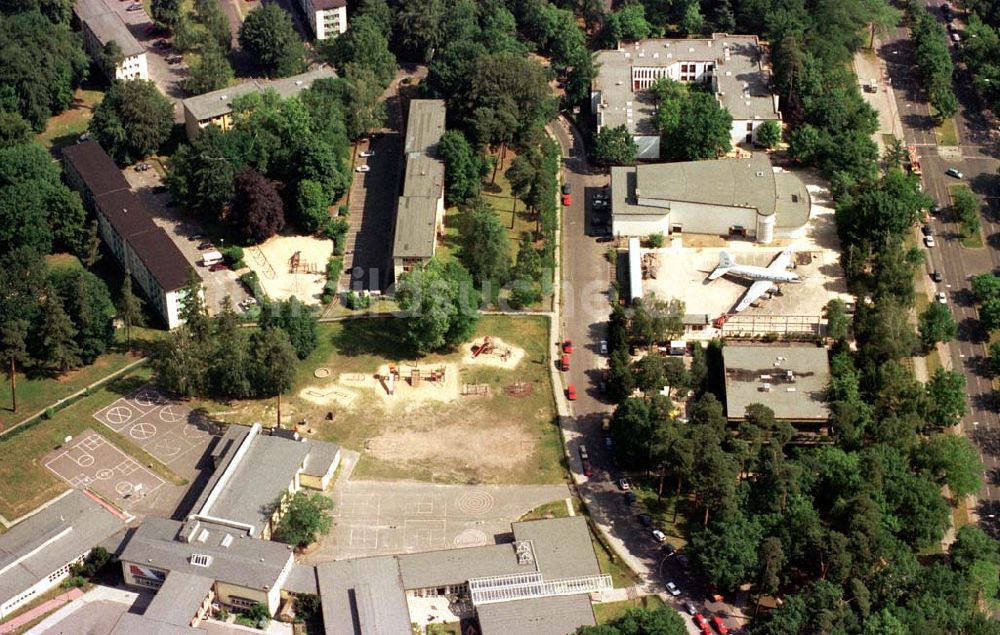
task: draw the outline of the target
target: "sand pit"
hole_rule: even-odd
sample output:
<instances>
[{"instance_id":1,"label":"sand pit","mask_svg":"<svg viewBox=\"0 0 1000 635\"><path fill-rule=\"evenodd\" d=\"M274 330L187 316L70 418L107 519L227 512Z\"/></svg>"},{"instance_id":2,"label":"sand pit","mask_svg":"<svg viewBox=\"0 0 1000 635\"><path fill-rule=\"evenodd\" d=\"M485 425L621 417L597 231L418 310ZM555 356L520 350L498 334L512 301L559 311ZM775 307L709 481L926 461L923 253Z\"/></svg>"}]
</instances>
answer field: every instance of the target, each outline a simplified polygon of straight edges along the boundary
<instances>
[{"instance_id":1,"label":"sand pit","mask_svg":"<svg viewBox=\"0 0 1000 635\"><path fill-rule=\"evenodd\" d=\"M476 350L485 343L483 338L478 338L472 342L462 346L462 363L469 365L491 366L510 370L516 368L526 354L522 348L511 345L496 337L489 337L492 349L483 352L477 356L473 357Z\"/></svg>"},{"instance_id":2,"label":"sand pit","mask_svg":"<svg viewBox=\"0 0 1000 635\"><path fill-rule=\"evenodd\" d=\"M400 378L393 383L394 394L389 395L389 383L385 378L389 372L388 364L380 366L376 374L383 379L373 378L371 384L375 389L375 393L382 403L390 405L404 405L411 409L414 405L430 402L451 403L460 397L460 384L458 376L458 368L456 364L428 364L417 366L403 364L397 367ZM421 378L417 387L412 386L412 371L419 368ZM429 379L431 374L444 369L444 380L434 381Z\"/></svg>"},{"instance_id":3,"label":"sand pit","mask_svg":"<svg viewBox=\"0 0 1000 635\"><path fill-rule=\"evenodd\" d=\"M305 236L277 236L256 247L246 248L245 260L249 267L257 273L264 290L271 299L284 300L294 296L308 304L318 303L326 282L325 270L328 259L332 255L333 245L331 240ZM292 259L295 253L299 253L299 266L294 272L291 267Z\"/></svg>"},{"instance_id":4,"label":"sand pit","mask_svg":"<svg viewBox=\"0 0 1000 635\"><path fill-rule=\"evenodd\" d=\"M358 396L356 392L333 384L308 386L300 392L299 396L308 401L317 405L326 406L335 403L343 407L349 407L354 403Z\"/></svg>"}]
</instances>

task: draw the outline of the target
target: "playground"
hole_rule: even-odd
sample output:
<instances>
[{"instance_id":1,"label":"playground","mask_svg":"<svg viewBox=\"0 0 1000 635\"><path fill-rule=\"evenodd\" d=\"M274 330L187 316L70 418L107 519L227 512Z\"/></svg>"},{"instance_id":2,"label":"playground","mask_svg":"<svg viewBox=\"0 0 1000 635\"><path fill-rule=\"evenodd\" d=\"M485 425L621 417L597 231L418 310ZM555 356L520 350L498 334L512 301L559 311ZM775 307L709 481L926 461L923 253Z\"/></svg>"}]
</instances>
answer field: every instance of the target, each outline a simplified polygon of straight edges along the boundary
<instances>
[{"instance_id":1,"label":"playground","mask_svg":"<svg viewBox=\"0 0 1000 635\"><path fill-rule=\"evenodd\" d=\"M73 488L88 488L121 509L126 509L163 486L164 480L143 466L91 429L85 429L79 436L71 439L69 443L56 449L44 461L45 467Z\"/></svg>"},{"instance_id":2,"label":"playground","mask_svg":"<svg viewBox=\"0 0 1000 635\"><path fill-rule=\"evenodd\" d=\"M331 240L305 236L275 236L257 246L246 248L244 259L247 265L257 273L261 284L266 294L273 300L285 300L293 296L308 304L318 303L326 283L325 271L328 259L332 254L333 244Z\"/></svg>"},{"instance_id":3,"label":"playground","mask_svg":"<svg viewBox=\"0 0 1000 635\"><path fill-rule=\"evenodd\" d=\"M547 323L543 318L482 316L473 340L450 353L417 356L407 353L398 330L402 322L375 318L320 325L320 347L302 363L290 396L282 399L281 412L284 425L295 425L304 435L335 441L362 454L352 476L363 479L412 480L443 483L538 484L562 482L564 471L548 368L549 360ZM275 420L274 402L236 402L209 415L226 421Z\"/></svg>"}]
</instances>

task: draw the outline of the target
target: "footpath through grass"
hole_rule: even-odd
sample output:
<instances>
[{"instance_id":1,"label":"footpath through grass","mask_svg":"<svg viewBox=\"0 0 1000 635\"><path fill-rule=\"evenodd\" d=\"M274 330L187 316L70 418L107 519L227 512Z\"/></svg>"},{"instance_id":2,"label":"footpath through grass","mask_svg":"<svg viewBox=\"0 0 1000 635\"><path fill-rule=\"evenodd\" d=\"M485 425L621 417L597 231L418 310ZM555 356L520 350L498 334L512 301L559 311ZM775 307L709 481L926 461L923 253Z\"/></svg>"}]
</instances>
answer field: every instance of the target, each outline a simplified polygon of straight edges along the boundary
<instances>
[{"instance_id":1,"label":"footpath through grass","mask_svg":"<svg viewBox=\"0 0 1000 635\"><path fill-rule=\"evenodd\" d=\"M103 97L104 91L93 87L78 89L75 93L71 106L65 111L60 114L50 118L47 123L45 130L36 137L48 150L54 147L64 147L76 143L81 135L86 131L93 114L93 110Z\"/></svg>"}]
</instances>

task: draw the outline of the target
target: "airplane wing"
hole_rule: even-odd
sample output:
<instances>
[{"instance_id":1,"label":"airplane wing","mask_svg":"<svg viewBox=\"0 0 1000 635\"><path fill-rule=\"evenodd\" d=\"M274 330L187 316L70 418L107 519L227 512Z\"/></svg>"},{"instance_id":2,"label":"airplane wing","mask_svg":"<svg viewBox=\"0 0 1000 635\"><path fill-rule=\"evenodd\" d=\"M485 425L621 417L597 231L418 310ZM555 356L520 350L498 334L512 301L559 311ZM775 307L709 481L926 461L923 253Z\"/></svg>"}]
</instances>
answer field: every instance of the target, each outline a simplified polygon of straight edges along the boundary
<instances>
[{"instance_id":1,"label":"airplane wing","mask_svg":"<svg viewBox=\"0 0 1000 635\"><path fill-rule=\"evenodd\" d=\"M789 266L791 263L792 250L785 250L778 255L766 268L770 271L784 272Z\"/></svg>"},{"instance_id":2,"label":"airplane wing","mask_svg":"<svg viewBox=\"0 0 1000 635\"><path fill-rule=\"evenodd\" d=\"M744 310L757 299L768 291L774 284L772 281L764 280L753 282L735 308L734 312L738 313Z\"/></svg>"}]
</instances>

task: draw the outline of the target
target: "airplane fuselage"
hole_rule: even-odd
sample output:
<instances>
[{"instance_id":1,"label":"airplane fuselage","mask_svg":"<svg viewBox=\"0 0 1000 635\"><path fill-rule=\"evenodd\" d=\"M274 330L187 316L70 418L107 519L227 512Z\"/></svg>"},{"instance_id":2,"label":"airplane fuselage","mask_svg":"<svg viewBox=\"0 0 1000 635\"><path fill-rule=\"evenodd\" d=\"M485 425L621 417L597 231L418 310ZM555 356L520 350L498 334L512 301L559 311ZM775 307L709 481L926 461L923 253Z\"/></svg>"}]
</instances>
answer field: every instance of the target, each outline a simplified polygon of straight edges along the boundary
<instances>
[{"instance_id":1,"label":"airplane fuselage","mask_svg":"<svg viewBox=\"0 0 1000 635\"><path fill-rule=\"evenodd\" d=\"M753 281L770 281L778 283L800 283L801 280L797 274L786 271L777 271L763 267L744 265L738 265L728 268L723 275L729 275Z\"/></svg>"}]
</instances>

